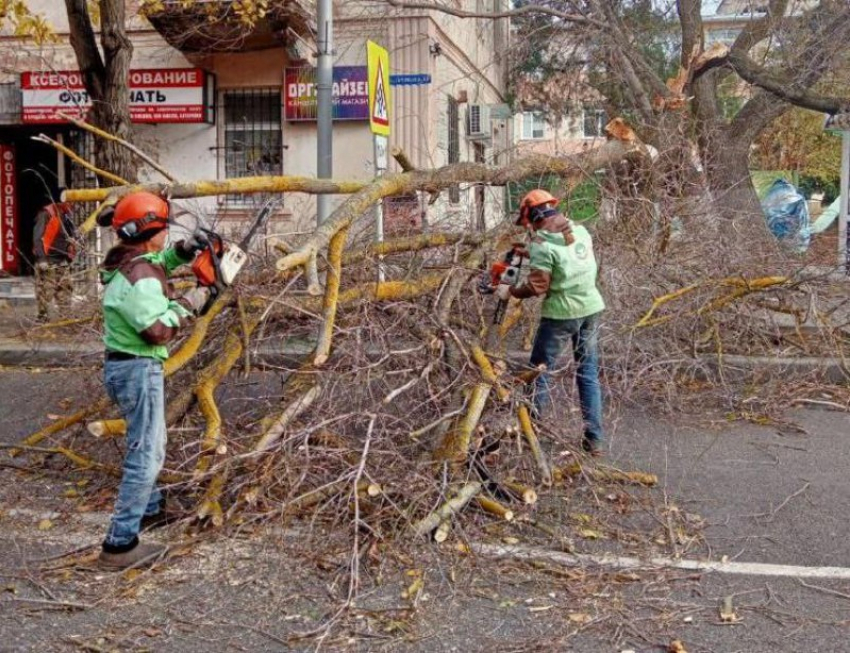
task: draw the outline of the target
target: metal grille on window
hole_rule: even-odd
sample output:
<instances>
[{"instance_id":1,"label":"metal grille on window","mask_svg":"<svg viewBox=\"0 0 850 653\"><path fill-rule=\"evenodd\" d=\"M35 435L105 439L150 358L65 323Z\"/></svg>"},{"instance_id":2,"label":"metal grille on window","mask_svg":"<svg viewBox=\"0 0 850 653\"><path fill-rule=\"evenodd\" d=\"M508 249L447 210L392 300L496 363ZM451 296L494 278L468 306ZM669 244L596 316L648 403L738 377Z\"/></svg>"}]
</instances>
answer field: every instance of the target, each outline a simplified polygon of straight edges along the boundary
<instances>
[{"instance_id":1,"label":"metal grille on window","mask_svg":"<svg viewBox=\"0 0 850 653\"><path fill-rule=\"evenodd\" d=\"M454 98L448 95L448 106L447 110L448 126L448 164L460 163L460 126L458 101ZM458 184L453 184L449 189L449 201L452 203L460 203L460 189Z\"/></svg>"},{"instance_id":2,"label":"metal grille on window","mask_svg":"<svg viewBox=\"0 0 850 653\"><path fill-rule=\"evenodd\" d=\"M97 293L99 286L97 279L97 269L104 255L107 244L103 240L99 229L93 229L82 238L81 245L72 266L74 294L90 296ZM65 158L66 164L64 179L59 178L59 186L65 185L69 188L96 188L99 184L96 174L70 158ZM62 136L65 145L88 161L94 161L94 136L85 130L72 129ZM93 202L71 204L74 223L79 226L98 205Z\"/></svg>"},{"instance_id":3,"label":"metal grille on window","mask_svg":"<svg viewBox=\"0 0 850 653\"><path fill-rule=\"evenodd\" d=\"M251 176L282 175L281 93L280 88L259 88L228 91L223 93L224 115L224 154L225 178L233 178ZM253 203L252 197L245 195L232 195L227 197L227 202L239 204Z\"/></svg>"}]
</instances>

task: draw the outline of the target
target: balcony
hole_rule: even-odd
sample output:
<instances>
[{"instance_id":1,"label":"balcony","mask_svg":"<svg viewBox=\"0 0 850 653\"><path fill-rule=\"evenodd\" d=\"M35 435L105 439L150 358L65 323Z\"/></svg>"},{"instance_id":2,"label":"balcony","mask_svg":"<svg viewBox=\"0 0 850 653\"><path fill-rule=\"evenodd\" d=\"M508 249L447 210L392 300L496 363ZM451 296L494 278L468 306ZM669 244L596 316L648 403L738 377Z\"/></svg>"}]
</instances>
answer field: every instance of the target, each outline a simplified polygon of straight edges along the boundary
<instances>
[{"instance_id":1,"label":"balcony","mask_svg":"<svg viewBox=\"0 0 850 653\"><path fill-rule=\"evenodd\" d=\"M311 44L315 30L315 9L310 0L268 0L265 10L258 11L256 7L262 3L240 0L195 0L189 3L178 0L160 0L149 2L143 9L144 14L155 30L172 46L187 53L244 52L280 47L289 47L303 51L305 41Z\"/></svg>"}]
</instances>

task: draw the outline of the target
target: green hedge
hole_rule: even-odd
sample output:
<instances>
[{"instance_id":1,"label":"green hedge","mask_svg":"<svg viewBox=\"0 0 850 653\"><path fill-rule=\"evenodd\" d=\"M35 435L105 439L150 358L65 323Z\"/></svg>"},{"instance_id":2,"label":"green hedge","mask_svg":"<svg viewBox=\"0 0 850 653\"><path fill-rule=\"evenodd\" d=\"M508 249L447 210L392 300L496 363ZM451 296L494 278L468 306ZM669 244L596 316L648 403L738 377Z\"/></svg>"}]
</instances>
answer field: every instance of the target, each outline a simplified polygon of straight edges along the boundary
<instances>
[{"instance_id":1,"label":"green hedge","mask_svg":"<svg viewBox=\"0 0 850 653\"><path fill-rule=\"evenodd\" d=\"M597 218L601 196L599 185L596 180L589 179L579 184L569 195L565 197L562 179L553 175L549 175L538 179L527 180L522 182L508 184L507 203L507 211L512 217L517 214L520 201L525 194L536 188L542 188L547 190L555 196L561 198L559 209L566 215L578 222L593 221Z\"/></svg>"}]
</instances>

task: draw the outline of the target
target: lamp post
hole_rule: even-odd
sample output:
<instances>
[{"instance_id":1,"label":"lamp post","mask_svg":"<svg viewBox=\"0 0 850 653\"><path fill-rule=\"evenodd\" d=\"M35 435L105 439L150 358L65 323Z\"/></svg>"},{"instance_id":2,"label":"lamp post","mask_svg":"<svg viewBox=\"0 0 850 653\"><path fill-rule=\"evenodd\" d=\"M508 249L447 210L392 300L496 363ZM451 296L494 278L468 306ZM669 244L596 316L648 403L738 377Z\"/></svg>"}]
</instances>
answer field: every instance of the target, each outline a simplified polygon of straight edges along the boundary
<instances>
[{"instance_id":1,"label":"lamp post","mask_svg":"<svg viewBox=\"0 0 850 653\"><path fill-rule=\"evenodd\" d=\"M838 243L839 267L843 269L845 273L850 275L850 247L848 243L848 219L850 215L850 112L842 112L827 117L824 127L826 131L840 133L842 137L840 181L839 188L839 236Z\"/></svg>"}]
</instances>

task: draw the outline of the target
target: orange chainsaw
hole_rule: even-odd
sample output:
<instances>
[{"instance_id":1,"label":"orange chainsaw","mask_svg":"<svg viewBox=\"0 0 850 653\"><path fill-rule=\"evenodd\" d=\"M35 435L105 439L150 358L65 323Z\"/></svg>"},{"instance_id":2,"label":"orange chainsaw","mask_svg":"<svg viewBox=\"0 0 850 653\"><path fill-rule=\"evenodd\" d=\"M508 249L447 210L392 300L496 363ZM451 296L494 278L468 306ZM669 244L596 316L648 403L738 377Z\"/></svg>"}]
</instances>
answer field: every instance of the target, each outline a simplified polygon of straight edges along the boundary
<instances>
[{"instance_id":1,"label":"orange chainsaw","mask_svg":"<svg viewBox=\"0 0 850 653\"><path fill-rule=\"evenodd\" d=\"M505 253L503 259L492 264L488 274L481 280L480 289L484 292L492 292L493 288L501 284L514 285L518 283L521 269L523 262L529 254L521 243L515 243L509 251ZM499 299L493 314L493 325L500 324L503 320L508 301ZM485 289L485 285L490 287Z\"/></svg>"},{"instance_id":2,"label":"orange chainsaw","mask_svg":"<svg viewBox=\"0 0 850 653\"><path fill-rule=\"evenodd\" d=\"M215 300L227 287L231 286L235 278L248 260L247 252L257 233L264 228L278 202L276 199L269 199L262 207L253 220L248 231L238 244L228 243L216 232L208 229L200 229L206 235L206 247L194 260L191 267L199 285L210 288L210 297L200 314L205 314Z\"/></svg>"}]
</instances>

